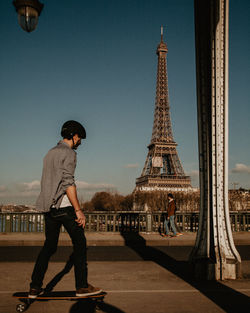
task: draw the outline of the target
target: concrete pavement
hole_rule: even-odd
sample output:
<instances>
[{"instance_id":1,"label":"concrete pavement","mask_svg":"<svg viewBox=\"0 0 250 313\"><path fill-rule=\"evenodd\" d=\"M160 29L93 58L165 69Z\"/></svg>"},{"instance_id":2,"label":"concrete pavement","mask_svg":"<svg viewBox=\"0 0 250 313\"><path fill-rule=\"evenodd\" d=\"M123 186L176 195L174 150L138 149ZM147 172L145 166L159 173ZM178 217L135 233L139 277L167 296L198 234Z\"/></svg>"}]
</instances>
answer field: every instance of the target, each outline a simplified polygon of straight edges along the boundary
<instances>
[{"instance_id":1,"label":"concrete pavement","mask_svg":"<svg viewBox=\"0 0 250 313\"><path fill-rule=\"evenodd\" d=\"M249 301L250 291L249 280L242 280L233 282L215 283L195 283L187 278L186 279L178 272L171 270L171 263L166 268L153 261L107 262L91 262L89 264L89 280L93 285L102 287L108 293L106 297L102 312L127 313L169 313L176 312L180 313L207 312L211 313L218 312L240 312L237 308L241 305L246 308L249 307ZM12 292L27 290L30 277L33 268L33 264L24 262L20 263L0 263L2 276L0 287L0 313L13 313L18 300L11 298ZM92 307L83 302L61 301L50 301L46 302L36 302L30 306L28 312L33 313L87 313L94 312ZM65 275L55 288L55 290L74 290L74 273L73 269L69 274ZM64 267L64 263L51 262L45 280L45 285Z\"/></svg>"},{"instance_id":2,"label":"concrete pavement","mask_svg":"<svg viewBox=\"0 0 250 313\"><path fill-rule=\"evenodd\" d=\"M127 241L148 246L193 246L195 242L196 233L186 232L183 236L172 238L163 238L157 233L140 233L140 237L135 233L131 233L126 235L126 239L121 233L103 232L86 232L86 235L88 246L123 246L127 245ZM44 233L0 233L0 246L42 246L44 242ZM236 232L232 234L236 245L250 245L250 232ZM66 233L60 233L59 246L71 246L71 241L69 235Z\"/></svg>"},{"instance_id":3,"label":"concrete pavement","mask_svg":"<svg viewBox=\"0 0 250 313\"><path fill-rule=\"evenodd\" d=\"M88 243L88 254L89 282L94 285L99 286L108 292L100 312L115 313L180 313L207 312L211 313L218 312L240 312L240 307L249 308L250 284L250 233L235 233L234 237L238 250L242 257L243 279L235 281L213 282L194 282L188 260L195 238L195 234L186 234L180 237L168 239L162 238L156 234L127 235L100 233L87 233ZM13 313L18 300L11 297L12 293L19 291L27 290L34 262L43 240L42 235L24 234L20 236L16 234L0 234L0 269L1 273L0 288L0 313ZM34 302L26 312L35 313L93 313L94 309L92 304L82 301L62 301ZM66 234L62 234L59 247L57 253L53 256L45 278L44 285L48 284L64 268L66 260L72 251L69 239ZM74 290L74 273L73 268L69 273L65 274L57 284L54 290Z\"/></svg>"}]
</instances>

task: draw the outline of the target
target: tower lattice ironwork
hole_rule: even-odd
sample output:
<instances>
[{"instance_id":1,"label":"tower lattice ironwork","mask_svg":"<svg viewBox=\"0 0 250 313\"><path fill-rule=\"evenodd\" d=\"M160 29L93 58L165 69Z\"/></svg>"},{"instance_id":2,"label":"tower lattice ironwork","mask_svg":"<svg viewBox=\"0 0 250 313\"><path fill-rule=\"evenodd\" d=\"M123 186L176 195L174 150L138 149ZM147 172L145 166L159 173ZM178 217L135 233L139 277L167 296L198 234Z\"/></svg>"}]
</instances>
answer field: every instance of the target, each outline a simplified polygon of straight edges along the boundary
<instances>
[{"instance_id":1,"label":"tower lattice ironwork","mask_svg":"<svg viewBox=\"0 0 250 313\"><path fill-rule=\"evenodd\" d=\"M182 166L176 149L177 145L173 138L172 124L171 124L169 100L167 66L167 53L168 51L166 43L163 42L163 28L161 28L161 41L157 48L156 53L158 56L157 81L156 88L156 97L155 104L154 121L151 141L148 147L148 153L144 167L141 176L136 179L136 189L144 191L157 190L161 190L184 191L192 188L191 185L190 177L185 175L184 171Z\"/></svg>"}]
</instances>

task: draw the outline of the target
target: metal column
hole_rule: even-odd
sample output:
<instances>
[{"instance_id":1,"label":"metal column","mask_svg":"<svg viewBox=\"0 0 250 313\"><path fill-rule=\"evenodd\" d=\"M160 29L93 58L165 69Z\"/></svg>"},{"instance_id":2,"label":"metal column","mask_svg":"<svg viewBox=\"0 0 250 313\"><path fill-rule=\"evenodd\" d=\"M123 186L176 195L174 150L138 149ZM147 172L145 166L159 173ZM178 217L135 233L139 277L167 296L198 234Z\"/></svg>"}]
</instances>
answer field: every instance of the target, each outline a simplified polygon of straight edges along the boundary
<instances>
[{"instance_id":1,"label":"metal column","mask_svg":"<svg viewBox=\"0 0 250 313\"><path fill-rule=\"evenodd\" d=\"M240 269L241 259L234 245L230 222L228 202L228 16L229 0L209 0L205 1L195 0L196 67L197 81L197 100L199 144L200 187L201 199L199 226L196 242L190 258L194 265L195 275L197 279L237 279L240 275Z\"/></svg>"}]
</instances>

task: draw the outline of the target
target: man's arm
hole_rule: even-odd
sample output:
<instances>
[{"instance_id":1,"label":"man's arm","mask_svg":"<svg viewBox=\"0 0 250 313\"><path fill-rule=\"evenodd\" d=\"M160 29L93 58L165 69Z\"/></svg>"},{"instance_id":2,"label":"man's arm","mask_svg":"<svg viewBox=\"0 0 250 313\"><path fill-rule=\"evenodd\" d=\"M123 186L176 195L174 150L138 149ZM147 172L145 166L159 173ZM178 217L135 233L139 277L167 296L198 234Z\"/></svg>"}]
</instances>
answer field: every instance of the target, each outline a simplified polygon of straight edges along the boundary
<instances>
[{"instance_id":1,"label":"man's arm","mask_svg":"<svg viewBox=\"0 0 250 313\"><path fill-rule=\"evenodd\" d=\"M84 228L86 223L86 219L84 214L81 209L80 206L77 195L76 186L74 185L67 187L66 193L68 197L68 198L75 210L76 215L77 217L76 221L78 224L80 226Z\"/></svg>"}]
</instances>

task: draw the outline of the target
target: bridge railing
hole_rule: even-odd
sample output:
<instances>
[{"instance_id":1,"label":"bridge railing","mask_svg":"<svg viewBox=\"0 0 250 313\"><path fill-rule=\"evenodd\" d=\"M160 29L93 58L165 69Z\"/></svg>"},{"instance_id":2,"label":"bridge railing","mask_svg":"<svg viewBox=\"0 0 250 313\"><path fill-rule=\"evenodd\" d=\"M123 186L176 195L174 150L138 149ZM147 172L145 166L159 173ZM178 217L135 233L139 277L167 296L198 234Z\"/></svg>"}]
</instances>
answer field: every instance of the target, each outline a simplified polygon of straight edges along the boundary
<instances>
[{"instance_id":1,"label":"bridge railing","mask_svg":"<svg viewBox=\"0 0 250 313\"><path fill-rule=\"evenodd\" d=\"M93 232L124 232L128 231L149 232L157 232L161 229L163 229L163 223L162 212L137 212L133 211L125 212L99 212L85 212L86 220L86 231ZM0 213L0 232L44 232L44 216L40 213ZM199 212L191 213L177 212L177 224L182 232L195 232L198 230L199 220ZM232 231L236 232L241 231L250 231L250 212L230 212L230 215ZM62 232L66 231L62 226Z\"/></svg>"}]
</instances>

